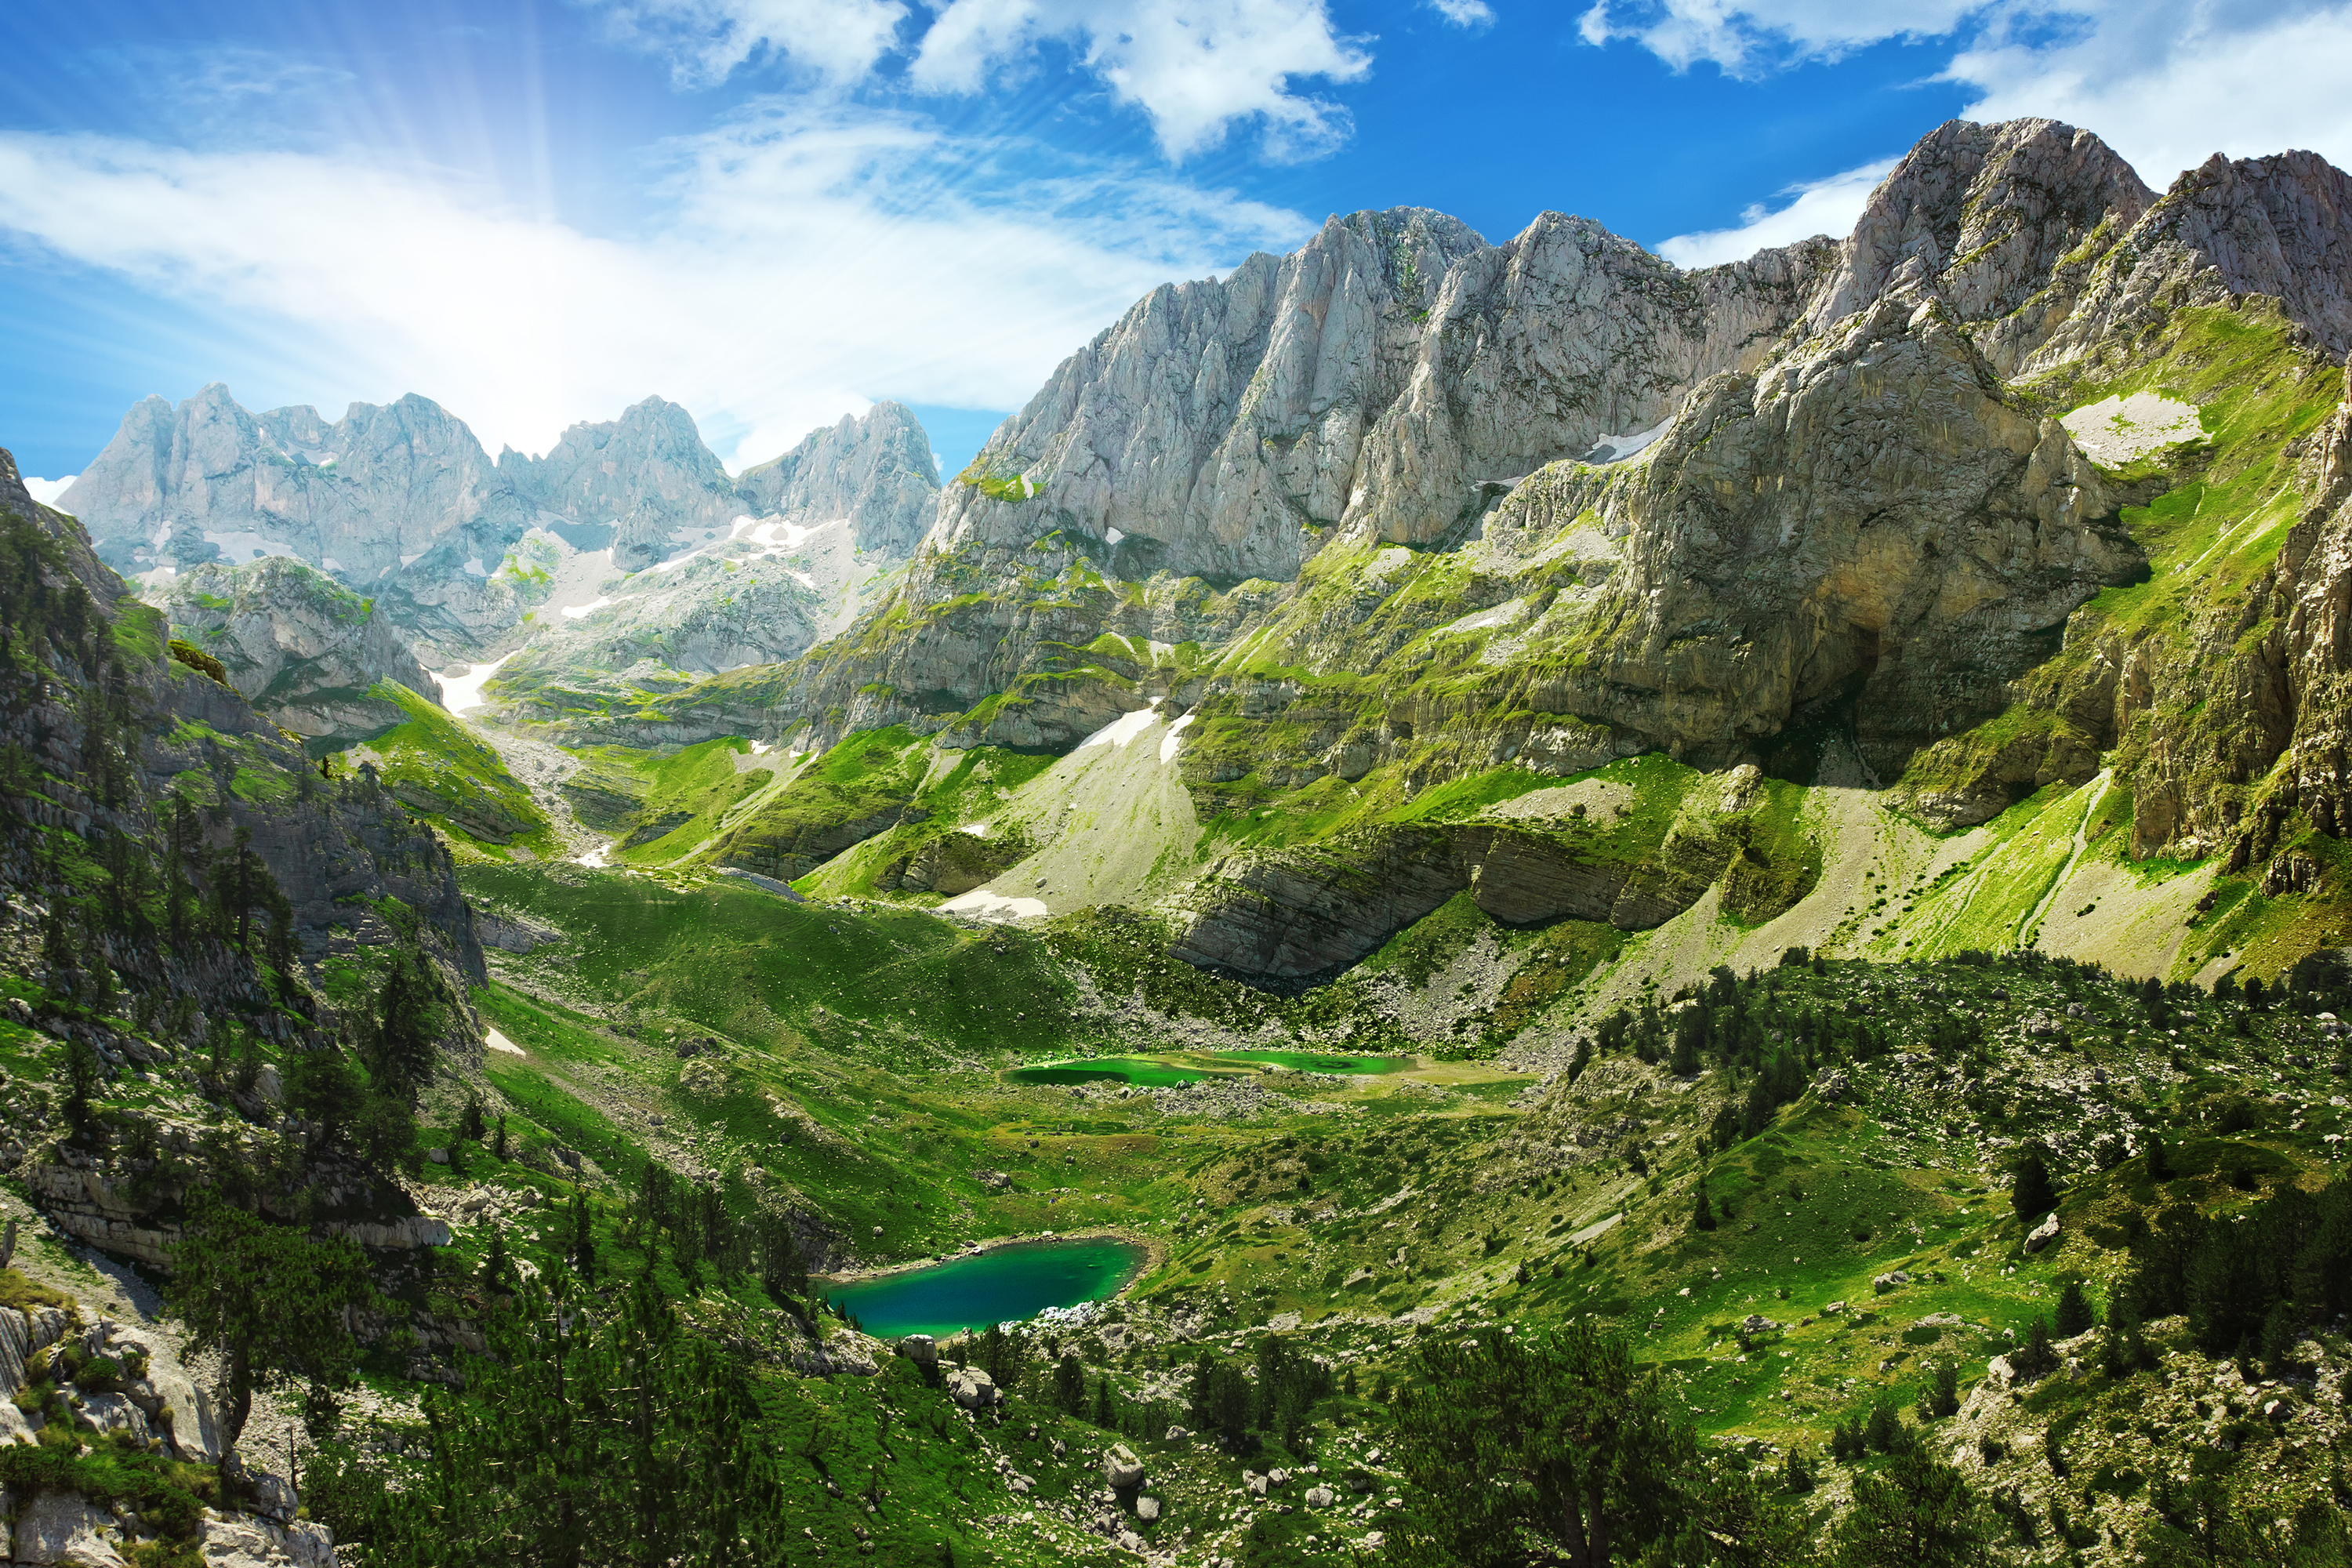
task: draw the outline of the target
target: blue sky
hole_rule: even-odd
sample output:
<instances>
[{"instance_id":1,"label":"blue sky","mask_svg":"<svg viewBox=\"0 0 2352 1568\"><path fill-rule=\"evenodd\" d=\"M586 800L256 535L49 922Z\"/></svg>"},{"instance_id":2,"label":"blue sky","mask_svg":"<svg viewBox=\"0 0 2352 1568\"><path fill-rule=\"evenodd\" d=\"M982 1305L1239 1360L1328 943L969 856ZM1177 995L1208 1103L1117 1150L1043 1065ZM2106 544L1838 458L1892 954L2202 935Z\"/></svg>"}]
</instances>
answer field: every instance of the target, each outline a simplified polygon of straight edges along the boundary
<instances>
[{"instance_id":1,"label":"blue sky","mask_svg":"<svg viewBox=\"0 0 2352 1568\"><path fill-rule=\"evenodd\" d=\"M70 474L104 443L131 401L224 380L249 407L430 395L469 422L488 447L542 450L562 427L656 392L686 405L731 467L764 460L817 425L888 396L915 405L952 468L1068 353L1157 281L1223 272L1253 249L1291 249L1330 213L1411 204L1449 211L1500 242L1545 208L1580 213L1692 266L1847 226L1885 163L1944 118L2051 114L2105 135L2158 187L2204 155L2309 147L2352 165L2352 5L2105 0L486 0L482 4L254 0L17 0L0 30L0 437L31 476Z\"/></svg>"}]
</instances>

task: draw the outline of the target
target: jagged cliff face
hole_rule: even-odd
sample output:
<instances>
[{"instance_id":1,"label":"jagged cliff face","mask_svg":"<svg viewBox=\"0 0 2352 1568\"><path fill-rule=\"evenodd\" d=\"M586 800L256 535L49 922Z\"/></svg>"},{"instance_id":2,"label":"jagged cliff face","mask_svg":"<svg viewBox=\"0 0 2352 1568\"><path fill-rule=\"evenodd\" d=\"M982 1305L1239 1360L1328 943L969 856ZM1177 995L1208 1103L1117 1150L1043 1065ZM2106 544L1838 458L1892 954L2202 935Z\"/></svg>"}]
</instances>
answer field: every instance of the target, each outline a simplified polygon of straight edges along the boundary
<instances>
[{"instance_id":1,"label":"jagged cliff face","mask_svg":"<svg viewBox=\"0 0 2352 1568\"><path fill-rule=\"evenodd\" d=\"M1489 247L1459 221L1416 208L1337 218L1293 257L1254 256L1226 279L1162 287L1066 364L947 491L930 542L941 549L1023 545L1060 529L1104 544L1115 574L1289 579L1334 529L1361 528L1395 542L1427 542L1454 531L1490 494L1483 486L1656 424L1695 379L1753 362L1796 312L1829 251L1809 245L1689 276L1587 221L1547 213L1506 247Z\"/></svg>"},{"instance_id":2,"label":"jagged cliff face","mask_svg":"<svg viewBox=\"0 0 2352 1568\"><path fill-rule=\"evenodd\" d=\"M737 485L751 516L779 518L808 528L845 522L854 549L896 561L910 554L929 525L940 489L937 467L923 426L904 405L885 401L861 417L845 416L835 426L815 431L785 455L745 471Z\"/></svg>"},{"instance_id":3,"label":"jagged cliff face","mask_svg":"<svg viewBox=\"0 0 2352 1568\"><path fill-rule=\"evenodd\" d=\"M574 425L543 457L534 459L510 450L500 454L499 470L529 504L586 530L602 531L617 570L636 571L667 558L680 535L722 531L741 510L733 482L702 442L690 414L676 405L655 396L631 406L616 421Z\"/></svg>"},{"instance_id":4,"label":"jagged cliff face","mask_svg":"<svg viewBox=\"0 0 2352 1568\"><path fill-rule=\"evenodd\" d=\"M373 603L292 559L279 556L238 568L211 563L173 577L151 593L151 601L168 616L172 633L221 661L232 687L272 722L308 738L357 739L403 721L398 704L371 694L379 682L395 683L437 703L438 686Z\"/></svg>"},{"instance_id":5,"label":"jagged cliff face","mask_svg":"<svg viewBox=\"0 0 2352 1568\"><path fill-rule=\"evenodd\" d=\"M59 500L60 509L82 519L102 557L123 571L218 560L239 565L269 554L288 554L362 582L392 576L419 561L457 530L494 566L504 540L519 532L528 518L467 426L425 398L410 396L385 406L354 403L341 420L330 424L306 405L252 415L236 404L226 386L215 383L176 407L152 396L135 405L112 440Z\"/></svg>"},{"instance_id":6,"label":"jagged cliff face","mask_svg":"<svg viewBox=\"0 0 2352 1568\"><path fill-rule=\"evenodd\" d=\"M239 692L163 653L163 623L97 554L74 520L31 500L8 454L0 451L0 526L29 525L55 545L62 571L37 565L52 605L81 594L95 619L89 637L39 642L29 626L16 627L5 676L16 690L2 735L19 774L4 795L9 822L0 877L15 893L45 901L63 896L33 847L32 827L65 828L106 871L115 905L139 902L156 887L145 858L161 852L175 797L193 805L191 857L209 861L244 831L290 907L295 937L307 956L349 955L394 940L380 910L389 899L415 912L424 946L457 975L478 981L484 975L481 954L447 850L369 780L321 780L296 742L257 713ZM202 1009L267 1010L265 980L252 956L205 939L168 945L114 931L92 938L95 955L136 985L192 995Z\"/></svg>"},{"instance_id":7,"label":"jagged cliff face","mask_svg":"<svg viewBox=\"0 0 2352 1568\"><path fill-rule=\"evenodd\" d=\"M925 527L939 484L926 436L908 410L890 403L813 435L792 452L733 481L702 442L688 411L656 397L630 407L617 421L572 426L542 458L507 451L492 465L465 424L414 395L385 407L359 404L331 425L306 405L249 414L216 384L175 407L153 396L142 402L59 502L86 523L103 559L161 584L171 572L288 556L360 588L379 603L383 618L434 660L477 656L507 641L547 596L527 547L535 531L585 562L580 575L614 583L688 551L719 551L741 539L740 519L826 531L796 572L771 569L756 591L717 605L650 592L625 642L658 662L666 636L682 651L674 667L701 673L792 655L857 613L868 580L899 563ZM816 594L803 604L794 584Z\"/></svg>"}]
</instances>

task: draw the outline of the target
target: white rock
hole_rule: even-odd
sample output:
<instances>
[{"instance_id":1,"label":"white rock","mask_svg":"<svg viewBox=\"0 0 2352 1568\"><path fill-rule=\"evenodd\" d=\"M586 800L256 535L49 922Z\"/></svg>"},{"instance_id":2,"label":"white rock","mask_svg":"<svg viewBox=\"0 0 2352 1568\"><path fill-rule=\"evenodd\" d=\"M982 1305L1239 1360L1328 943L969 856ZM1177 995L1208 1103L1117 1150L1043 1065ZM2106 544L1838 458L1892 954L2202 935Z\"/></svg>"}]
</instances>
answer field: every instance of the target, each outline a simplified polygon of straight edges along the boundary
<instances>
[{"instance_id":1,"label":"white rock","mask_svg":"<svg viewBox=\"0 0 2352 1568\"><path fill-rule=\"evenodd\" d=\"M2060 1225L2054 1210L2026 1237L2023 1246L2028 1253L2037 1252L2054 1243L2060 1236Z\"/></svg>"},{"instance_id":2,"label":"white rock","mask_svg":"<svg viewBox=\"0 0 2352 1568\"><path fill-rule=\"evenodd\" d=\"M1122 1490L1140 1486L1145 1477L1145 1468L1140 1458L1125 1444L1116 1444L1104 1455L1103 1468L1106 1479L1113 1489Z\"/></svg>"},{"instance_id":3,"label":"white rock","mask_svg":"<svg viewBox=\"0 0 2352 1568\"><path fill-rule=\"evenodd\" d=\"M45 1491L37 1495L16 1523L12 1538L14 1557L19 1564L58 1565L61 1568L124 1568L124 1561L113 1542L120 1533L112 1516L74 1494Z\"/></svg>"}]
</instances>

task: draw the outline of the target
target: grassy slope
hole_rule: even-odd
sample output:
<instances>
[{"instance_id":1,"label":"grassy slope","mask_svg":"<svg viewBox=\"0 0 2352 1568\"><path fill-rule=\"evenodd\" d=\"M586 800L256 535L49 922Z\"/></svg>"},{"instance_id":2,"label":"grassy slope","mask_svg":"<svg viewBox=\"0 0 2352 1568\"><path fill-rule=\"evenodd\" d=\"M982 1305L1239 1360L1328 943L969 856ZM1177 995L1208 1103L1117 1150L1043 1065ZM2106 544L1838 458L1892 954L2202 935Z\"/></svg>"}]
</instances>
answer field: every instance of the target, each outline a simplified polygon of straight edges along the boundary
<instances>
[{"instance_id":1,"label":"grassy slope","mask_svg":"<svg viewBox=\"0 0 2352 1568\"><path fill-rule=\"evenodd\" d=\"M1410 1340L1391 1319L1540 1323L1595 1310L1623 1325L1717 1438L1819 1452L1830 1426L1884 1395L1909 1404L1941 1360L1958 1362L1966 1388L2075 1274L2103 1296L2121 1269L2128 1214L2179 1201L2226 1210L2277 1181L2320 1179L2327 1134L2346 1130L2328 1067L2339 1051L2304 1017L2266 1014L2240 1037L2232 1005L2200 999L2161 1033L2115 984L2047 963L1836 964L1769 973L1786 1016L1858 1006L1923 1058L1937 1019L1979 1019L1985 1041L1947 1055L1948 1082L1887 1056L1841 1065L1860 1093L1834 1105L1806 1096L1750 1142L1702 1157L1696 1137L1730 1086L1718 1067L1683 1086L1623 1054L1601 1057L1570 1087L1440 1065L1364 1086L1284 1084L1303 1107L1242 1121L1163 1115L1140 1100L1004 1085L997 1069L1019 1059L1152 1046L1038 1001L1068 991L1079 961L1176 1013L1304 1033L1321 1018L1205 980L1094 920L1058 923L1044 940L960 931L919 913L794 905L723 886L669 889L640 878L482 866L466 872L476 898L558 923L574 941L508 965L485 1010L530 1056L492 1059L491 1080L547 1132L609 1163L636 1158L651 1130L579 1105L565 1085L609 1072L624 1099L698 1134L695 1157L725 1173L761 1161L869 1256L906 1256L971 1237L1108 1223L1160 1238L1167 1261L1133 1288L1137 1323L1180 1306L1238 1329L1296 1311L1306 1343L1374 1378L1402 1375ZM1184 1562L1243 1542L1210 1516L1245 1464L1275 1463L1180 1443L1153 1445L1154 1491L1197 1498ZM2026 1255L2002 1171L2007 1152L2028 1135L2050 1142L2066 1193L2058 1247ZM1489 930L1462 900L1367 965L1390 977L1426 977ZM2135 1390L2095 1377L1966 1418L2033 1427L2119 1409ZM984 1483L955 1489L950 1468L926 1476L925 1529L1024 1511ZM715 1032L735 1093L686 1092L665 1030ZM2094 1142L2165 1128L2179 1175L2158 1188L2136 1160L2100 1171ZM1379 1407L1341 1401L1315 1438L1326 1460L1377 1442ZM1306 1515L1258 1520L1261 1561L1325 1561ZM2209 1131L2217 1106L2249 1089L2290 1099L2252 1134L2223 1139ZM1052 1542L977 1525L970 1548L1002 1562L1054 1561ZM1152 1387L1157 1353L1096 1351L1087 1357L1131 1395ZM2068 1506L2128 1533L2146 1500L2077 1491ZM2144 1473L2163 1458L2095 1422L2097 1451ZM1082 1434L1024 1393L1012 1422ZM1700 1234L1688 1222L1701 1175L1724 1223ZM862 1382L809 1397L866 1402L902 1397ZM763 1109L769 1091L792 1099L824 1134ZM2305 1485L2309 1465L2286 1454L2264 1484ZM2020 1459L1976 1479L2044 1485ZM2055 1042L2020 1032L2036 1013L2067 1020ZM993 1194L970 1179L979 1167L1012 1172L1012 1191ZM1736 1327L1750 1312L1780 1324L1739 1346ZM1872 1279L1900 1268L1914 1282L1880 1297ZM1044 1455L1024 1444L1012 1462L1045 1479ZM551 1000L567 984L583 1011Z\"/></svg>"},{"instance_id":2,"label":"grassy slope","mask_svg":"<svg viewBox=\"0 0 2352 1568\"><path fill-rule=\"evenodd\" d=\"M362 757L374 762L386 786L396 794L405 807L468 848L494 858L505 859L516 845L543 858L559 849L546 816L527 788L512 776L495 750L471 733L462 721L414 692L390 682L379 682L372 695L398 704L406 717L402 723L336 756L345 769Z\"/></svg>"}]
</instances>

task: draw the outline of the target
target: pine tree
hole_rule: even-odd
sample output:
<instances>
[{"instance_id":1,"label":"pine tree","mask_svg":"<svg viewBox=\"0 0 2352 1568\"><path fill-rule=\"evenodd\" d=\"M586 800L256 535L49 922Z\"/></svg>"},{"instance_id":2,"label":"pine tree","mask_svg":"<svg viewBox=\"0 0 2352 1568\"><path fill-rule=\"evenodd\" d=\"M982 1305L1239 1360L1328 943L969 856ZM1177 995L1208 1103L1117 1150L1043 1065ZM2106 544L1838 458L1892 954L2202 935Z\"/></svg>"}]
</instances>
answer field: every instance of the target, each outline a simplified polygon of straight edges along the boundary
<instances>
[{"instance_id":1,"label":"pine tree","mask_svg":"<svg viewBox=\"0 0 2352 1568\"><path fill-rule=\"evenodd\" d=\"M2021 1152L2013 1167L2012 1205L2020 1218L2029 1218L2047 1213L2056 1205L2057 1194L2049 1173L2043 1152L2038 1143L2028 1143Z\"/></svg>"},{"instance_id":2,"label":"pine tree","mask_svg":"<svg viewBox=\"0 0 2352 1568\"><path fill-rule=\"evenodd\" d=\"M480 1270L481 1280L487 1293L496 1294L504 1291L510 1268L502 1228L494 1228Z\"/></svg>"},{"instance_id":3,"label":"pine tree","mask_svg":"<svg viewBox=\"0 0 2352 1568\"><path fill-rule=\"evenodd\" d=\"M2063 1340L2074 1338L2095 1326L2096 1316L2079 1279L2070 1279L2065 1282L2053 1310L2053 1337Z\"/></svg>"},{"instance_id":4,"label":"pine tree","mask_svg":"<svg viewBox=\"0 0 2352 1568\"><path fill-rule=\"evenodd\" d=\"M502 1112L497 1117L492 1149L494 1156L503 1163L509 1156L507 1120Z\"/></svg>"},{"instance_id":5,"label":"pine tree","mask_svg":"<svg viewBox=\"0 0 2352 1568\"><path fill-rule=\"evenodd\" d=\"M1076 1352L1066 1351L1056 1363L1054 1391L1054 1405L1066 1413L1075 1415L1082 1411L1085 1401L1085 1377L1082 1362Z\"/></svg>"},{"instance_id":6,"label":"pine tree","mask_svg":"<svg viewBox=\"0 0 2352 1568\"><path fill-rule=\"evenodd\" d=\"M267 1223L200 1189L184 1238L168 1248L173 1268L165 1296L184 1321L191 1347L222 1353L227 1405L223 1412L223 1448L234 1448L245 1426L254 1391L284 1375L333 1388L347 1384L357 1361L357 1346L346 1323L346 1309L371 1310L379 1305L362 1251L346 1237L318 1243L298 1230Z\"/></svg>"},{"instance_id":7,"label":"pine tree","mask_svg":"<svg viewBox=\"0 0 2352 1568\"><path fill-rule=\"evenodd\" d=\"M1981 1506L1958 1470L1933 1457L1925 1444L1905 1447L1883 1474L1855 1477L1853 1506L1835 1534L1834 1568L1969 1568L1980 1562L1985 1535Z\"/></svg>"},{"instance_id":8,"label":"pine tree","mask_svg":"<svg viewBox=\"0 0 2352 1568\"><path fill-rule=\"evenodd\" d=\"M1717 1226L1717 1222L1703 1180L1697 1189L1693 1221L1694 1228L1703 1231L1713 1231Z\"/></svg>"},{"instance_id":9,"label":"pine tree","mask_svg":"<svg viewBox=\"0 0 2352 1568\"><path fill-rule=\"evenodd\" d=\"M1711 1462L1674 1399L1653 1375L1637 1370L1626 1342L1585 1321L1549 1335L1482 1336L1478 1343L1432 1343L1419 1352L1420 1385L1400 1396L1395 1418L1396 1455L1412 1493L1412 1508L1391 1536L1383 1561L1406 1568L1510 1562L1696 1561L1682 1543L1709 1539L1728 1561L1785 1562L1798 1521L1748 1477ZM1606 1559L1590 1550L1597 1541L1609 1543Z\"/></svg>"},{"instance_id":10,"label":"pine tree","mask_svg":"<svg viewBox=\"0 0 2352 1568\"><path fill-rule=\"evenodd\" d=\"M584 1284L593 1284L596 1273L594 1242L591 1210L586 1194L583 1190L575 1192L572 1211L572 1232L570 1254L574 1270Z\"/></svg>"}]
</instances>

